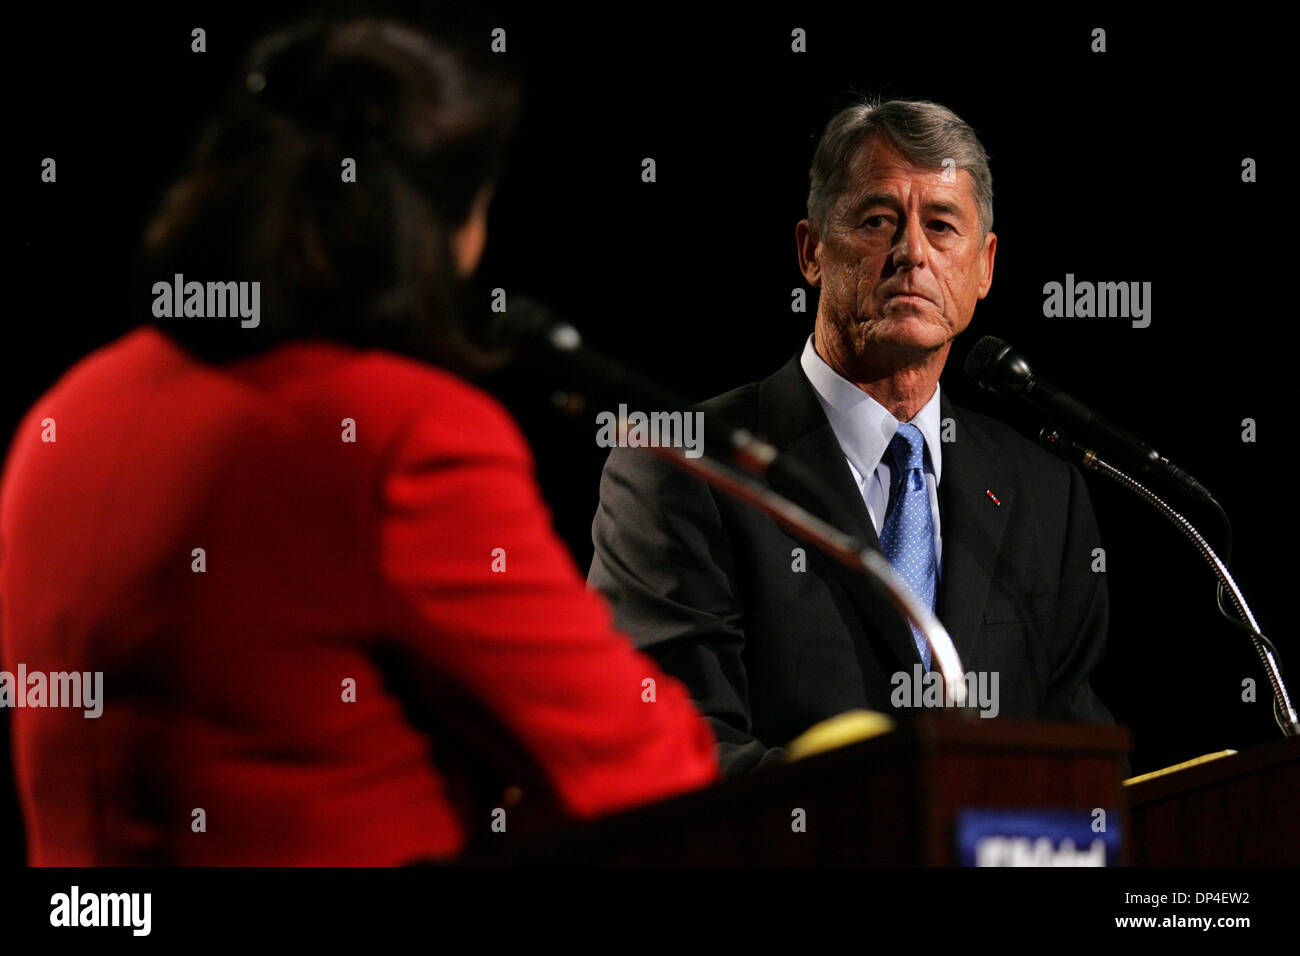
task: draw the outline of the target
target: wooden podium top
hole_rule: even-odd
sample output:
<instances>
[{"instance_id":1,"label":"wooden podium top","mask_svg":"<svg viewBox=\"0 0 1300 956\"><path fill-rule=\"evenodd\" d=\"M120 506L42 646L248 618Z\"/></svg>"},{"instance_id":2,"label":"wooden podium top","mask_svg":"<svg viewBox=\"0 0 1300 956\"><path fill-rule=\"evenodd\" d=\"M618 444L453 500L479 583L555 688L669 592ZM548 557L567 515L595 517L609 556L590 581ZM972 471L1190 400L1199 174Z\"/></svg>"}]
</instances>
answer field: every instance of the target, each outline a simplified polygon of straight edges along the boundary
<instances>
[{"instance_id":1,"label":"wooden podium top","mask_svg":"<svg viewBox=\"0 0 1300 956\"><path fill-rule=\"evenodd\" d=\"M1294 795L1300 788L1300 736L1267 742L1233 754L1126 786L1129 862L1139 865L1295 865L1300 862L1300 828L1292 821Z\"/></svg>"},{"instance_id":2,"label":"wooden podium top","mask_svg":"<svg viewBox=\"0 0 1300 956\"><path fill-rule=\"evenodd\" d=\"M1129 807L1145 806L1203 788L1222 784L1233 779L1259 773L1300 758L1300 736L1271 741L1245 750L1125 787Z\"/></svg>"}]
</instances>

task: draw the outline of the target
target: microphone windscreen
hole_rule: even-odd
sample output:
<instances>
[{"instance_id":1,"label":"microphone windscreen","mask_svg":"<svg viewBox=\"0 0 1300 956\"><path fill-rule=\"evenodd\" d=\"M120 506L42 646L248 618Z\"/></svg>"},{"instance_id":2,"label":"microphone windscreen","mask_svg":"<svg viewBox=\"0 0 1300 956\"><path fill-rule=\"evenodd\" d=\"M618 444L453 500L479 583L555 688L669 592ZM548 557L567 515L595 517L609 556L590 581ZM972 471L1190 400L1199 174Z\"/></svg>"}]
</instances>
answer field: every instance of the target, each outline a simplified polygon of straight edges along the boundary
<instances>
[{"instance_id":1,"label":"microphone windscreen","mask_svg":"<svg viewBox=\"0 0 1300 956\"><path fill-rule=\"evenodd\" d=\"M971 350L967 357L964 368L969 377L982 387L989 388L986 377L996 363L1010 347L1005 341L991 335L986 335L979 340Z\"/></svg>"}]
</instances>

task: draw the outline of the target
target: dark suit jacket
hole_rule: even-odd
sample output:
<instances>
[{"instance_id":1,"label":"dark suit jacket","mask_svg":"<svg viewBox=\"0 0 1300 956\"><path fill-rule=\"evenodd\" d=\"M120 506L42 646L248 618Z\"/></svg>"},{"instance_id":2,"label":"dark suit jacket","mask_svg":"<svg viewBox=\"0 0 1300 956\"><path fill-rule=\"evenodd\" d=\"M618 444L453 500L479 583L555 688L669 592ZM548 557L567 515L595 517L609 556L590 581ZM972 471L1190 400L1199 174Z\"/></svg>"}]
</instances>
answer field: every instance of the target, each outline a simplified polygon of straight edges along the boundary
<instances>
[{"instance_id":1,"label":"dark suit jacket","mask_svg":"<svg viewBox=\"0 0 1300 956\"><path fill-rule=\"evenodd\" d=\"M686 685L718 736L723 771L731 776L781 759L783 745L818 721L856 707L891 712L891 676L920 662L907 626L860 578L790 535L771 519L640 449L613 449L605 466L593 529L595 553L588 580L613 604L617 625ZM1100 537L1082 474L1002 423L952 405L943 395L942 418L955 420L955 440L944 443L942 480L938 490L943 548L937 613L954 640L966 671L998 672L1000 715L1114 722L1088 681L1103 652L1108 610L1105 576L1090 569ZM773 487L833 524L878 548L878 538L840 446L796 355L778 373L699 405L762 435L821 480L824 493L812 496L787 479L772 479ZM796 571L795 548L806 551L806 571Z\"/></svg>"}]
</instances>

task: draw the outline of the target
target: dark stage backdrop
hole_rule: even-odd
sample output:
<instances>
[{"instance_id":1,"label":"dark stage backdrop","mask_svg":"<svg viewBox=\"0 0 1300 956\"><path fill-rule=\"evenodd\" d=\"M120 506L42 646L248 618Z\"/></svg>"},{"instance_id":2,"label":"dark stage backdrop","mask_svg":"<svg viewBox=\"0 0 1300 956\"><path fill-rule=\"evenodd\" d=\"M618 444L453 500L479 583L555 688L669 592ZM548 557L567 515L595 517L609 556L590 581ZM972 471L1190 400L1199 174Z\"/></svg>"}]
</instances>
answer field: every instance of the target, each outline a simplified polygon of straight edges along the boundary
<instances>
[{"instance_id":1,"label":"dark stage backdrop","mask_svg":"<svg viewBox=\"0 0 1300 956\"><path fill-rule=\"evenodd\" d=\"M800 287L793 228L804 211L808 165L820 124L854 91L939 100L974 125L991 155L999 245L993 289L954 348L942 385L958 403L1007 420L1031 436L1041 423L1032 413L973 388L960 369L972 342L988 332L1017 343L1050 378L1158 447L1211 488L1235 521L1234 571L1294 678L1300 651L1290 628L1291 550L1296 524L1289 468L1293 439L1282 386L1292 375L1296 184L1283 147L1295 124L1280 87L1286 32L1249 8L1217 11L1213 19L1145 19L1092 6L1082 14L1040 8L1029 16L949 14L929 4L880 13L880 5L764 4L717 11L655 3L614 7L482 5L485 25L506 28L508 53L527 77L527 110L494 204L479 288L532 293L569 317L597 345L695 401L770 374L803 344L815 311L791 313L792 290ZM218 4L136 18L126 7L89 19L52 5L27 5L9 30L15 74L8 88L19 131L8 153L17 202L4 353L4 433L70 363L140 321L150 302L127 300L126 275L143 223L254 36L312 7ZM1170 525L1103 477L1088 477L1106 551L1113 620L1098 692L1136 736L1135 773L1222 748L1243 748L1276 737L1265 679L1248 641L1216 615L1212 577ZM524 370L487 383L515 413L533 447L556 526L585 572L603 450L595 445L594 409L575 422L549 407L556 382ZM1151 322L1044 317L1044 283L1076 280L1151 283ZM208 53L190 53L191 28L207 29ZM45 156L58 159L58 184L39 182ZM1221 538L1208 514L1190 509L1216 544ZM641 161L656 160L657 183L641 182ZM793 29L806 30L807 53L791 51ZM1258 702L1242 702L1245 679L1258 682ZM1242 182L1245 159L1257 162L1258 182ZM1105 29L1105 52L1093 52L1095 28ZM376 8L414 15L428 4Z\"/></svg>"}]
</instances>

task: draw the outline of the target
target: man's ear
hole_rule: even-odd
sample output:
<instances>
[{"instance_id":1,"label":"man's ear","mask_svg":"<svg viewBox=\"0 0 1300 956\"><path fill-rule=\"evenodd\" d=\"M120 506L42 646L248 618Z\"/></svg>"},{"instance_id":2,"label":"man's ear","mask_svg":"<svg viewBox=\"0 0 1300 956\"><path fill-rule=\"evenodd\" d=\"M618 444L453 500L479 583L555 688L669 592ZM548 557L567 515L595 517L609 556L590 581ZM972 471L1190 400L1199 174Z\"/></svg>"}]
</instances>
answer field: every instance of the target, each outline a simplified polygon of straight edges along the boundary
<instances>
[{"instance_id":1,"label":"man's ear","mask_svg":"<svg viewBox=\"0 0 1300 956\"><path fill-rule=\"evenodd\" d=\"M986 236L984 247L980 254L983 274L980 284L978 294L979 299L985 298L991 286L993 276L997 239L996 234L991 232Z\"/></svg>"},{"instance_id":2,"label":"man's ear","mask_svg":"<svg viewBox=\"0 0 1300 956\"><path fill-rule=\"evenodd\" d=\"M815 227L809 219L801 219L796 227L796 237L800 271L810 285L816 288L820 288L821 282L821 273L820 264L815 256L819 242Z\"/></svg>"}]
</instances>

